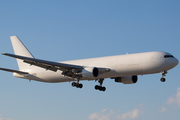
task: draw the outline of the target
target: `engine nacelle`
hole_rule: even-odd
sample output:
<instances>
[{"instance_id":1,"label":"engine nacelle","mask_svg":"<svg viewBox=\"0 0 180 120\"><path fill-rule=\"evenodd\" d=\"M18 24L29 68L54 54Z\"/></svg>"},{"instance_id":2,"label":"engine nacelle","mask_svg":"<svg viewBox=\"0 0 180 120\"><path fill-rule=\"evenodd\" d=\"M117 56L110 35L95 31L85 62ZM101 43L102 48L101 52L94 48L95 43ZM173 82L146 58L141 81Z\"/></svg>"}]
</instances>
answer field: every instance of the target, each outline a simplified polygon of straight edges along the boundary
<instances>
[{"instance_id":1,"label":"engine nacelle","mask_svg":"<svg viewBox=\"0 0 180 120\"><path fill-rule=\"evenodd\" d=\"M89 79L96 77L98 77L99 73L99 72L98 68L94 67L86 67L88 68L84 68L81 73L83 77L88 79L91 78Z\"/></svg>"},{"instance_id":2,"label":"engine nacelle","mask_svg":"<svg viewBox=\"0 0 180 120\"><path fill-rule=\"evenodd\" d=\"M119 82L125 84L132 84L136 83L138 79L137 75L133 76L131 76L119 77L115 78L115 82Z\"/></svg>"}]
</instances>

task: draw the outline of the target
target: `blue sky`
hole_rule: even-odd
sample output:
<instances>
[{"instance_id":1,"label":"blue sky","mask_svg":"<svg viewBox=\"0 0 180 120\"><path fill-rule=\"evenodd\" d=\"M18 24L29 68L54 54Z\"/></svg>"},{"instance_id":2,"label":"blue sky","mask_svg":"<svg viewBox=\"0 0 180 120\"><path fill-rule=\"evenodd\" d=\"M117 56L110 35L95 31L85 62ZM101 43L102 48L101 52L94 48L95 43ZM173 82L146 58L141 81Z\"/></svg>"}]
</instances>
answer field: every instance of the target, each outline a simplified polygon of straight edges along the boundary
<instances>
[{"instance_id":1,"label":"blue sky","mask_svg":"<svg viewBox=\"0 0 180 120\"><path fill-rule=\"evenodd\" d=\"M179 46L180 44L180 15L179 17L180 9L178 0L145 0L113 0L115 1L101 0L98 1L94 0L87 1L79 0L53 0L49 1L45 0L33 0L29 1L19 0L8 0L0 2L0 53L6 52L13 53L12 46L9 37L13 35L17 35L36 58L38 58L55 61L62 61L105 56L152 51L163 51L171 53L180 60ZM179 75L180 67L178 66L168 72L165 83L160 83L161 74L139 76L139 80L136 84L130 85L119 84L110 79L106 79L103 85L107 87L105 92L95 91L94 86L99 83L92 81L83 81L84 89L77 89L72 87L70 83L44 83L17 78L13 77L11 73L0 71L1 80L0 81L0 120L91 120L135 120L133 119L143 120L162 119L167 120L172 119L177 120L180 116L180 82ZM15 59L0 55L0 66L6 68L19 69Z\"/></svg>"}]
</instances>

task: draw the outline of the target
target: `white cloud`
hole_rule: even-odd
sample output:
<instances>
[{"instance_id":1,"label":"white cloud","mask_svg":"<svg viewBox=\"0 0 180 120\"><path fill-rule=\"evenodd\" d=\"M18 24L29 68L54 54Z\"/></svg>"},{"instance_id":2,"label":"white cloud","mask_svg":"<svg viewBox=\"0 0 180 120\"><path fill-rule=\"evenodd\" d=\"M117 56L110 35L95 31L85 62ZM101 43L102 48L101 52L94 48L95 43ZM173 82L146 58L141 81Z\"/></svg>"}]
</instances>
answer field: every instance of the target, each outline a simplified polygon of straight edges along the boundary
<instances>
[{"instance_id":1,"label":"white cloud","mask_svg":"<svg viewBox=\"0 0 180 120\"><path fill-rule=\"evenodd\" d=\"M167 108L163 106L163 108L162 106L160 112L165 112L169 110Z\"/></svg>"},{"instance_id":2,"label":"white cloud","mask_svg":"<svg viewBox=\"0 0 180 120\"><path fill-rule=\"evenodd\" d=\"M108 110L107 108L100 111L101 112L91 114L88 118L90 120L112 120L113 114L116 113L112 110Z\"/></svg>"},{"instance_id":3,"label":"white cloud","mask_svg":"<svg viewBox=\"0 0 180 120\"><path fill-rule=\"evenodd\" d=\"M126 120L127 119L134 119L138 118L140 111L139 109L135 109L129 112L127 112L118 117L118 119Z\"/></svg>"},{"instance_id":4,"label":"white cloud","mask_svg":"<svg viewBox=\"0 0 180 120\"><path fill-rule=\"evenodd\" d=\"M120 113L120 111L116 111L111 109L112 110L105 108L107 109L104 109L99 112L91 114L88 118L90 120L129 120L138 118L140 115L141 112L142 114L141 106L143 105L139 105L138 107L132 110L125 113Z\"/></svg>"},{"instance_id":5,"label":"white cloud","mask_svg":"<svg viewBox=\"0 0 180 120\"><path fill-rule=\"evenodd\" d=\"M106 112L107 108L102 110L100 111L102 112Z\"/></svg>"},{"instance_id":6,"label":"white cloud","mask_svg":"<svg viewBox=\"0 0 180 120\"><path fill-rule=\"evenodd\" d=\"M95 113L91 114L88 118L88 119L93 120L97 119L101 116L97 113Z\"/></svg>"},{"instance_id":7,"label":"white cloud","mask_svg":"<svg viewBox=\"0 0 180 120\"><path fill-rule=\"evenodd\" d=\"M0 120L11 120L13 119L5 118L0 118Z\"/></svg>"},{"instance_id":8,"label":"white cloud","mask_svg":"<svg viewBox=\"0 0 180 120\"><path fill-rule=\"evenodd\" d=\"M180 106L180 88L178 88L177 91L176 95L175 95L171 97L169 97L168 101L167 99L167 104L176 104L179 108Z\"/></svg>"},{"instance_id":9,"label":"white cloud","mask_svg":"<svg viewBox=\"0 0 180 120\"><path fill-rule=\"evenodd\" d=\"M167 99L166 104L165 105L161 107L160 112L165 112L169 110L170 108L169 109L170 106L169 105L173 104L178 107L180 108L180 87L178 88L177 89L177 93L174 95L173 95Z\"/></svg>"},{"instance_id":10,"label":"white cloud","mask_svg":"<svg viewBox=\"0 0 180 120\"><path fill-rule=\"evenodd\" d=\"M2 114L0 114L0 120L11 120L13 119L5 118L1 118Z\"/></svg>"}]
</instances>

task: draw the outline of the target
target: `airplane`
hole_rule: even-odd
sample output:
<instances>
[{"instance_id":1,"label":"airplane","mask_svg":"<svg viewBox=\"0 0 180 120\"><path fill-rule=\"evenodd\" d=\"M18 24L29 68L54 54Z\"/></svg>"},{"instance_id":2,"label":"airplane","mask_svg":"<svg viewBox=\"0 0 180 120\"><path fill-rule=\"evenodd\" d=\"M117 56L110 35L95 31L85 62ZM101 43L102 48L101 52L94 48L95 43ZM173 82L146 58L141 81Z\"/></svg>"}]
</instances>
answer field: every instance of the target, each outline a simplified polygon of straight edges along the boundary
<instances>
[{"instance_id":1,"label":"airplane","mask_svg":"<svg viewBox=\"0 0 180 120\"><path fill-rule=\"evenodd\" d=\"M0 68L0 70L8 71L9 72L13 72L13 76L21 78L28 79L29 81L33 80L43 82L53 83L64 82L72 82L73 87L81 88L84 86L79 81L86 80L94 80L99 82L99 85L95 85L95 89L101 91L105 91L107 87L103 87L102 85L105 78L110 78L115 80L115 82L126 84L132 84L136 83L138 79L138 75L161 73L162 75L161 82L165 82L166 79L163 77L167 75L167 71L175 67L180 62L174 56L166 52L155 51L153 52L145 52L143 53L129 54L112 56L95 58L75 60L70 61L58 62L49 61L40 59L36 59L29 51L16 35L10 37L14 51L14 54L6 53L1 54L11 57L16 58L18 64L19 70L16 70L4 68Z\"/></svg>"}]
</instances>

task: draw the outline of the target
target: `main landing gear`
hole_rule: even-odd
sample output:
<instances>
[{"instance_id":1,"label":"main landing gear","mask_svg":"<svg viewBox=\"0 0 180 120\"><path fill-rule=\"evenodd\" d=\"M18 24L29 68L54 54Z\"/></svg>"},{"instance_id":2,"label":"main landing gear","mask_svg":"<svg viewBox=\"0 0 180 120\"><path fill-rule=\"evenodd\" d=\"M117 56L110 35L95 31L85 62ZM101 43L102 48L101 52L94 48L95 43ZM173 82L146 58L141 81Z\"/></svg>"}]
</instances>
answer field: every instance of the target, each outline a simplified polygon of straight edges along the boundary
<instances>
[{"instance_id":1,"label":"main landing gear","mask_svg":"<svg viewBox=\"0 0 180 120\"><path fill-rule=\"evenodd\" d=\"M72 82L72 86L78 88L82 88L83 86L83 84L80 84L79 81L79 77L78 77L74 79L78 82Z\"/></svg>"},{"instance_id":2,"label":"main landing gear","mask_svg":"<svg viewBox=\"0 0 180 120\"><path fill-rule=\"evenodd\" d=\"M72 86L74 87L81 88L83 87L83 84L75 83L77 82L72 82Z\"/></svg>"},{"instance_id":3,"label":"main landing gear","mask_svg":"<svg viewBox=\"0 0 180 120\"><path fill-rule=\"evenodd\" d=\"M168 71L164 71L162 74L162 78L161 79L160 78L161 82L165 82L167 80L163 77L166 76L167 72Z\"/></svg>"},{"instance_id":4,"label":"main landing gear","mask_svg":"<svg viewBox=\"0 0 180 120\"><path fill-rule=\"evenodd\" d=\"M106 89L106 87L102 87L102 86L104 79L100 79L97 81L101 84L100 85L96 85L95 88L96 90L105 91Z\"/></svg>"}]
</instances>

